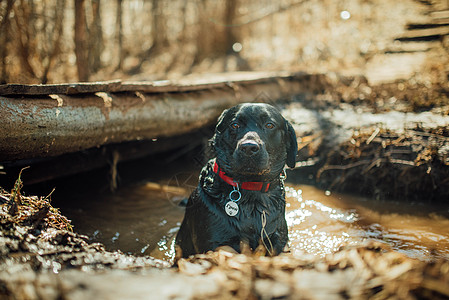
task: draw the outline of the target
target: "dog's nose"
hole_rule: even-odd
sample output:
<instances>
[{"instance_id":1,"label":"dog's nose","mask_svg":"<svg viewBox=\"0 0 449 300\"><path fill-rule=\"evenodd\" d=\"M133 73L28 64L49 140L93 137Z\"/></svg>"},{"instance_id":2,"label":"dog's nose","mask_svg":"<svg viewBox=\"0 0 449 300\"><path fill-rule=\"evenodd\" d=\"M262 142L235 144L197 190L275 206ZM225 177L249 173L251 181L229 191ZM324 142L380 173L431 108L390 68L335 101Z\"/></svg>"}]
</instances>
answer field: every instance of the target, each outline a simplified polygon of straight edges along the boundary
<instances>
[{"instance_id":1,"label":"dog's nose","mask_svg":"<svg viewBox=\"0 0 449 300\"><path fill-rule=\"evenodd\" d=\"M252 141L248 141L241 144L240 143L239 150L248 156L254 155L255 154L259 151L260 147L257 142Z\"/></svg>"}]
</instances>

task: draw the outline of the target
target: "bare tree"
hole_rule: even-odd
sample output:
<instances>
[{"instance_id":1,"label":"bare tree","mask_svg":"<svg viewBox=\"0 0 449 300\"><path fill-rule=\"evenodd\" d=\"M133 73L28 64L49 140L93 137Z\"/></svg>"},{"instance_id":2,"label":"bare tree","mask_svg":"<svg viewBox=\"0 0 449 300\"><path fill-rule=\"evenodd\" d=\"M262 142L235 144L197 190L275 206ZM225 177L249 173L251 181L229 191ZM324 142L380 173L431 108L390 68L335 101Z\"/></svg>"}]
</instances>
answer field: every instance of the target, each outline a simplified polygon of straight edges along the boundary
<instances>
[{"instance_id":1,"label":"bare tree","mask_svg":"<svg viewBox=\"0 0 449 300\"><path fill-rule=\"evenodd\" d=\"M32 1L26 2L22 0L19 4L13 6L14 13L14 17L17 33L17 37L18 51L20 62L21 67L24 73L27 73L36 79L36 74L34 69L30 61L33 56L33 53L35 49L34 45L36 44L35 40L35 36L36 30L34 30L35 17L34 8L34 4Z\"/></svg>"},{"instance_id":2,"label":"bare tree","mask_svg":"<svg viewBox=\"0 0 449 300\"><path fill-rule=\"evenodd\" d=\"M117 0L116 6L116 30L115 28L116 41L118 45L118 49L119 55L118 54L119 59L118 64L116 70L122 70L124 57L123 42L123 32L122 11L123 11L122 4L123 0Z\"/></svg>"},{"instance_id":3,"label":"bare tree","mask_svg":"<svg viewBox=\"0 0 449 300\"><path fill-rule=\"evenodd\" d=\"M128 74L136 74L141 71L142 66L144 62L151 59L162 51L169 45L167 34L166 18L164 14L164 9L163 5L164 1L158 0L151 0L151 15L152 17L151 21L151 25L152 45L147 49L141 52L139 56L140 62L134 67L127 71Z\"/></svg>"},{"instance_id":4,"label":"bare tree","mask_svg":"<svg viewBox=\"0 0 449 300\"><path fill-rule=\"evenodd\" d=\"M168 65L165 71L167 73L174 69L178 65L179 61L185 58L183 48L186 44L188 40L187 36L186 38L187 32L187 10L188 0L182 0L181 4L180 13L180 18L182 21L182 29L180 34L178 35L177 40L178 41L177 46L174 51L175 51L174 55L173 55L171 63Z\"/></svg>"},{"instance_id":5,"label":"bare tree","mask_svg":"<svg viewBox=\"0 0 449 300\"><path fill-rule=\"evenodd\" d=\"M163 1L157 0L152 0L152 9L153 21L152 25L153 25L152 31L153 41L153 48L154 48L153 52L159 52L161 48L168 46L166 19L164 15L163 5Z\"/></svg>"},{"instance_id":6,"label":"bare tree","mask_svg":"<svg viewBox=\"0 0 449 300\"><path fill-rule=\"evenodd\" d=\"M235 25L236 13L238 4L238 0L227 0L226 3L224 21L225 26L225 30L223 46L223 50L224 54L228 54L228 55L233 53L233 44L237 41L235 32L235 28L236 24Z\"/></svg>"},{"instance_id":7,"label":"bare tree","mask_svg":"<svg viewBox=\"0 0 449 300\"><path fill-rule=\"evenodd\" d=\"M101 60L101 56L104 49L104 44L102 24L101 13L101 0L92 0L91 4L92 8L92 21L90 26L89 37L89 60L90 72L94 73L101 69L102 65Z\"/></svg>"},{"instance_id":8,"label":"bare tree","mask_svg":"<svg viewBox=\"0 0 449 300\"><path fill-rule=\"evenodd\" d=\"M78 74L78 79L81 81L89 81L88 51L87 53L87 30L85 6L85 0L74 0L75 8L75 24L74 28L75 32L74 34L75 48L76 61Z\"/></svg>"},{"instance_id":9,"label":"bare tree","mask_svg":"<svg viewBox=\"0 0 449 300\"><path fill-rule=\"evenodd\" d=\"M8 54L7 43L9 39L10 33L10 24L9 20L12 9L13 8L14 0L7 0L5 11L4 15L2 16L2 20L0 24L0 54L1 66L0 83L6 83L8 79L8 75L6 69L6 59ZM1 0L0 3L1 5Z\"/></svg>"},{"instance_id":10,"label":"bare tree","mask_svg":"<svg viewBox=\"0 0 449 300\"><path fill-rule=\"evenodd\" d=\"M209 55L207 49L209 45L207 36L210 31L210 29L208 33L208 26L210 26L210 22L206 16L206 12L207 8L206 0L196 0L198 1L196 6L197 10L197 27L196 32L197 36L195 40L196 42L196 50L194 59L192 63L191 69L197 64L199 63Z\"/></svg>"},{"instance_id":11,"label":"bare tree","mask_svg":"<svg viewBox=\"0 0 449 300\"><path fill-rule=\"evenodd\" d=\"M50 41L48 41L51 47L46 55L46 59L47 58L43 64L43 72L41 78L41 83L47 83L48 79L49 72L53 64L55 59L60 51L60 43L63 31L63 24L65 8L66 4L66 0L62 0L55 6L54 11L54 17L55 23L53 29L50 34L51 34Z\"/></svg>"},{"instance_id":12,"label":"bare tree","mask_svg":"<svg viewBox=\"0 0 449 300\"><path fill-rule=\"evenodd\" d=\"M158 74L183 72L188 74L198 67L204 70L210 64L213 68L220 67L216 62L222 63L222 70L231 70L230 62L237 63L237 69L244 70L249 68L249 64L238 52L233 50L233 46L251 33L253 24L259 22L269 24L269 17L301 5L309 0L286 0L277 6L269 5L273 10L261 9L271 1L239 0L173 0L169 1L157 0L117 0L113 1L91 0L0 0L0 82L6 82L10 80L31 83L57 81L86 81L107 65L117 67L118 75L136 75L144 70ZM127 15L138 19L138 24L128 24ZM279 33L273 24L272 31L265 31L269 37ZM102 26L102 20L104 25L112 24L112 34ZM131 58L129 69L124 64L125 58ZM66 22L70 14L74 14L74 21ZM135 30L135 26L142 26L142 30ZM266 38L265 44L269 44L270 38ZM74 43L67 43L71 39ZM109 79L107 74L104 79Z\"/></svg>"}]
</instances>

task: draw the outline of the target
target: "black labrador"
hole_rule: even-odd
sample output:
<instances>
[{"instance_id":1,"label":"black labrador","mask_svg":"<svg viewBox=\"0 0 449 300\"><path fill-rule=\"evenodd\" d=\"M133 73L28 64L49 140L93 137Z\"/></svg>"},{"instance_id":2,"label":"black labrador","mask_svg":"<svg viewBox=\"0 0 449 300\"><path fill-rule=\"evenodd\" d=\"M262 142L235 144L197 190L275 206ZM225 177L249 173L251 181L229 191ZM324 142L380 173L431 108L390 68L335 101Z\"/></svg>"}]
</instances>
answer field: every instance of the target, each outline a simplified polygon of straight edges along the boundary
<instances>
[{"instance_id":1,"label":"black labrador","mask_svg":"<svg viewBox=\"0 0 449 300\"><path fill-rule=\"evenodd\" d=\"M242 241L253 250L263 244L270 255L275 255L282 252L288 240L288 231L285 218L284 165L294 168L297 151L297 141L294 129L284 118L276 108L268 104L252 104L241 104L224 111L219 118L211 144L215 157L204 166L199 177L199 185L190 196L187 204L184 218L175 241L178 257L187 257L193 254L204 253L222 246L229 246L239 252Z\"/></svg>"}]
</instances>

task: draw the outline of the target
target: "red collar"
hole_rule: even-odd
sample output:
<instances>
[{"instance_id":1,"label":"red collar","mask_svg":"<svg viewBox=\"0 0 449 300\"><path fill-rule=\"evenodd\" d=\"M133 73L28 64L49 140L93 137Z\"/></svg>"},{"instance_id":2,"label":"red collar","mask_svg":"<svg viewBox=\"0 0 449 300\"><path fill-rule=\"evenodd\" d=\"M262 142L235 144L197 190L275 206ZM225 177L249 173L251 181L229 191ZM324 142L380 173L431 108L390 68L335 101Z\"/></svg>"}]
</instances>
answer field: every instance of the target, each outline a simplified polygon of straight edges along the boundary
<instances>
[{"instance_id":1,"label":"red collar","mask_svg":"<svg viewBox=\"0 0 449 300\"><path fill-rule=\"evenodd\" d=\"M224 171L220 169L216 161L215 161L213 169L214 173L218 174L221 179L230 185L236 187L238 187L245 190L266 192L269 190L270 184L271 183L265 182L241 182L239 183L233 180L234 179L230 177L226 175L225 175Z\"/></svg>"}]
</instances>

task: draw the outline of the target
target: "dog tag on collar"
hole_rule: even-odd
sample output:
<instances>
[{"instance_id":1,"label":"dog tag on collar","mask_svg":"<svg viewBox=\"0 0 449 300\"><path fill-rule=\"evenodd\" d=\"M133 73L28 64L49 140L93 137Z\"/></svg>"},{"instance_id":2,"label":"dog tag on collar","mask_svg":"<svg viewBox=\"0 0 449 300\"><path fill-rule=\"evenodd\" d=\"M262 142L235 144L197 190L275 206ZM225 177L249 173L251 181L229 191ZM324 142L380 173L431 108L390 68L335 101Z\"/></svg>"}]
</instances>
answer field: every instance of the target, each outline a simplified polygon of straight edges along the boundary
<instances>
[{"instance_id":1,"label":"dog tag on collar","mask_svg":"<svg viewBox=\"0 0 449 300\"><path fill-rule=\"evenodd\" d=\"M227 214L228 215L232 217L233 216L237 215L239 211L239 208L237 203L233 201L228 201L225 206L225 211Z\"/></svg>"}]
</instances>

